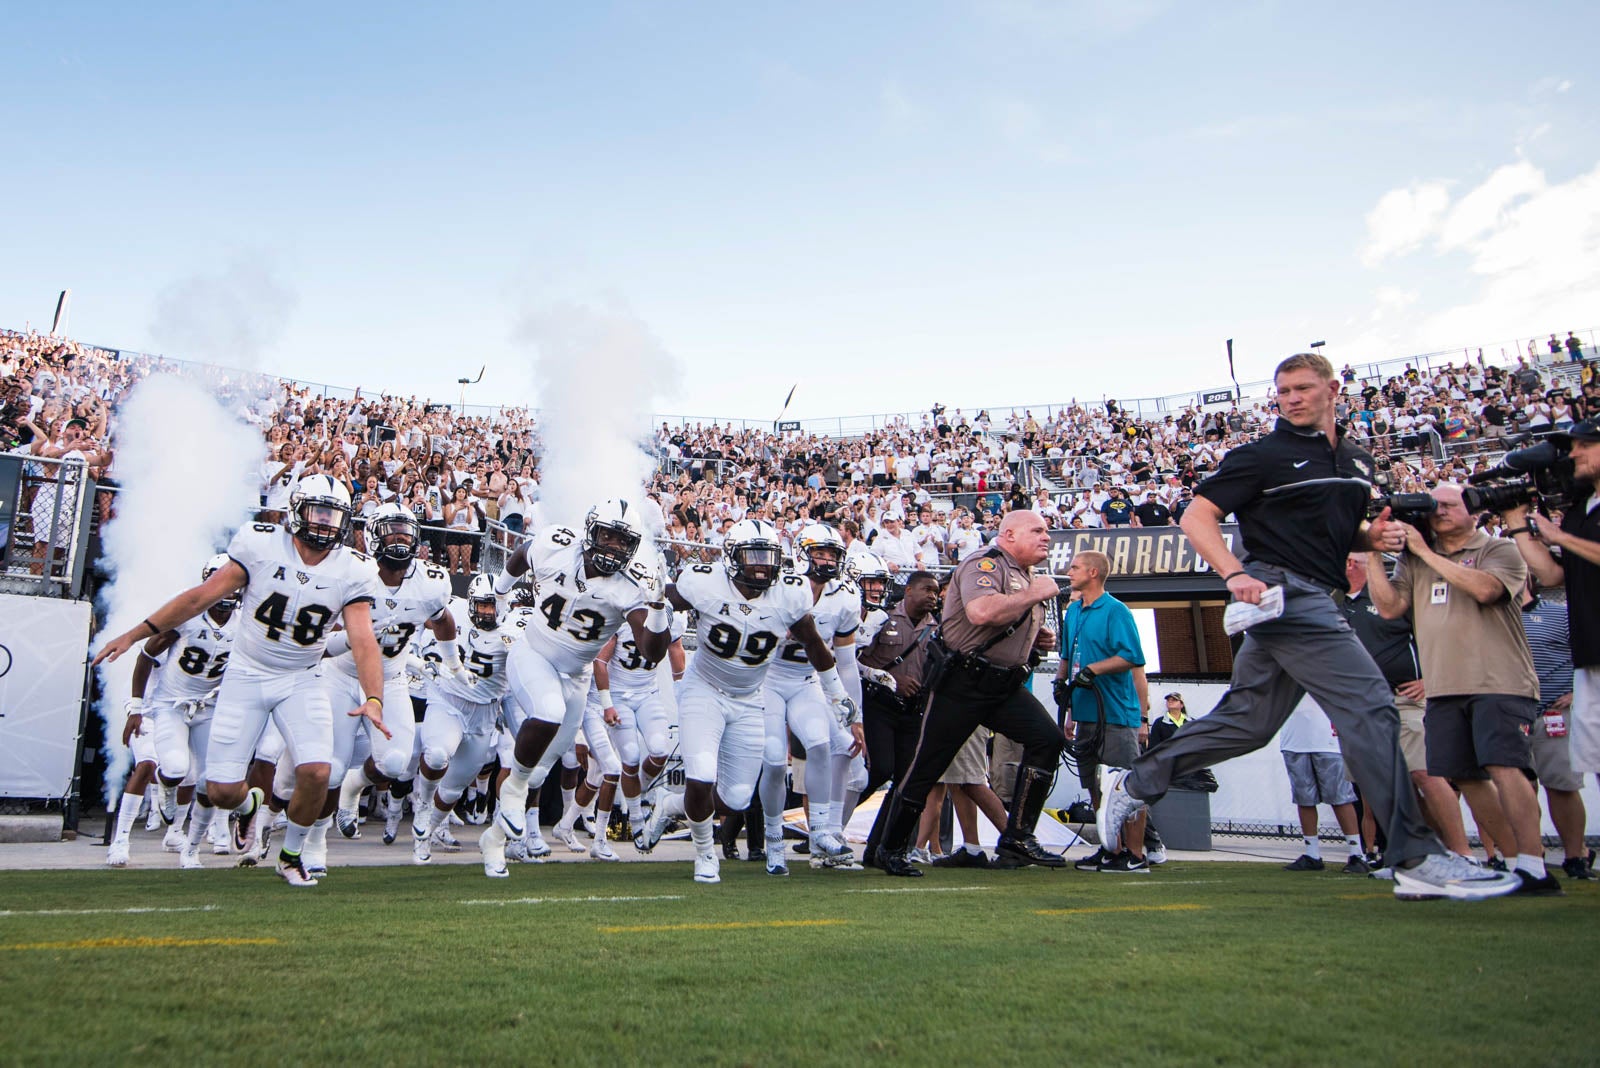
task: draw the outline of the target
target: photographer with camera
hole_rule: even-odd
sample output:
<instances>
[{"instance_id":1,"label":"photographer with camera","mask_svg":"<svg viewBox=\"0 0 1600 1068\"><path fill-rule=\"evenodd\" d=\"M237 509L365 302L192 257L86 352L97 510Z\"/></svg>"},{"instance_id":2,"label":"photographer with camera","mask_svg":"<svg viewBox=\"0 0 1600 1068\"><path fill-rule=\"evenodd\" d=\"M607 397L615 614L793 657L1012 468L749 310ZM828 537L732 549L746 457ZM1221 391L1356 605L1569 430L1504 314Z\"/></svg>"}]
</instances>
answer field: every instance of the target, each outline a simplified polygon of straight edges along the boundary
<instances>
[{"instance_id":1,"label":"photographer with camera","mask_svg":"<svg viewBox=\"0 0 1600 1068\"><path fill-rule=\"evenodd\" d=\"M1426 523L1432 540L1416 527L1402 522L1407 544L1392 579L1385 575L1381 554L1368 555L1368 589L1383 618L1411 616L1427 685L1425 746L1429 773L1451 780L1466 796L1477 820L1501 846L1515 844L1519 894L1556 895L1563 891L1544 863L1538 802L1531 780L1533 764L1529 733L1538 708L1538 680L1521 619L1520 598L1528 568L1513 544L1480 532L1458 486L1446 483L1432 491L1436 506Z\"/></svg>"},{"instance_id":2,"label":"photographer with camera","mask_svg":"<svg viewBox=\"0 0 1600 1068\"><path fill-rule=\"evenodd\" d=\"M1558 523L1542 522L1529 514L1525 503L1503 509L1503 519L1525 560L1542 586L1564 585L1567 595L1572 656L1574 666L1573 697L1568 728L1568 745L1573 772L1577 774L1600 773L1600 509L1595 487L1600 481L1600 416L1575 424L1567 433L1552 435L1549 443L1568 453L1571 498ZM1552 546L1562 551L1559 562L1551 553Z\"/></svg>"}]
</instances>

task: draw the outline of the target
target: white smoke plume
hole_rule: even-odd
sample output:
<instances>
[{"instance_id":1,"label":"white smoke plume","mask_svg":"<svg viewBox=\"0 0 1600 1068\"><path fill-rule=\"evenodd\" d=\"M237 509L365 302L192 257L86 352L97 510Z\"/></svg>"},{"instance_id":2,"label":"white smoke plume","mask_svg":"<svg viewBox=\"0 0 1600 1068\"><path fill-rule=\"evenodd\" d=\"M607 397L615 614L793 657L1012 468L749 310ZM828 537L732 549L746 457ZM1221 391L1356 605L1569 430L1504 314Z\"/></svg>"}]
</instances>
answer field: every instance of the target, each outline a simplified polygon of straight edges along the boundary
<instances>
[{"instance_id":1,"label":"white smoke plume","mask_svg":"<svg viewBox=\"0 0 1600 1068\"><path fill-rule=\"evenodd\" d=\"M150 330L152 338L176 359L213 362L227 366L259 371L263 354L280 342L298 296L276 275L266 256L240 254L219 271L192 275L172 282L158 294Z\"/></svg>"},{"instance_id":2,"label":"white smoke plume","mask_svg":"<svg viewBox=\"0 0 1600 1068\"><path fill-rule=\"evenodd\" d=\"M115 472L120 484L115 518L104 528L102 565L111 577L99 595L107 621L103 635L108 638L128 630L182 590L197 584L205 561L225 546L233 530L248 518L258 503L257 481L264 448L259 433L233 417L198 383L163 373L139 383L120 406L115 437ZM121 742L124 703L129 696L136 649L99 669L101 686L99 712L106 724L106 797L108 808L122 784L129 754Z\"/></svg>"},{"instance_id":3,"label":"white smoke plume","mask_svg":"<svg viewBox=\"0 0 1600 1068\"><path fill-rule=\"evenodd\" d=\"M637 503L654 467L649 416L657 400L675 395L682 369L639 318L617 301L599 307L569 302L551 305L524 315L515 337L536 347L533 378L541 411L540 430L543 441L540 487L543 518L548 522L580 524L593 503L616 496Z\"/></svg>"}]
</instances>

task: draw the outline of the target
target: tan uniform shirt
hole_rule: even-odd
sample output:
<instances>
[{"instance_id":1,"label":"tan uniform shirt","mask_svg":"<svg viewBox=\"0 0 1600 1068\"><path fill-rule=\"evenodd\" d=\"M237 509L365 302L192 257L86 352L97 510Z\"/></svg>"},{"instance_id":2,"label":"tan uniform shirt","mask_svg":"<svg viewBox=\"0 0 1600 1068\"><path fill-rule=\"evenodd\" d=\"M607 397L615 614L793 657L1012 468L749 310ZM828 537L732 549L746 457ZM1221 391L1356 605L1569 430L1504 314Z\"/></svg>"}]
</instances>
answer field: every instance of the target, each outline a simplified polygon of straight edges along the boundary
<instances>
[{"instance_id":1,"label":"tan uniform shirt","mask_svg":"<svg viewBox=\"0 0 1600 1068\"><path fill-rule=\"evenodd\" d=\"M1537 678L1522 622L1519 601L1527 577L1527 567L1514 543L1479 532L1463 548L1442 556L1458 565L1491 574L1505 586L1508 595L1489 605L1479 604L1469 593L1450 584L1424 562L1409 554L1403 556L1392 581L1397 589L1408 593L1423 676L1429 696L1458 696L1493 693L1538 698Z\"/></svg>"},{"instance_id":2,"label":"tan uniform shirt","mask_svg":"<svg viewBox=\"0 0 1600 1068\"><path fill-rule=\"evenodd\" d=\"M859 663L865 667L886 669L896 681L897 692L904 695L909 685L920 686L926 657L924 643L918 643L900 664L889 666L891 662L911 648L930 619L919 625L910 620L903 602L897 604L867 650L860 655Z\"/></svg>"},{"instance_id":3,"label":"tan uniform shirt","mask_svg":"<svg viewBox=\"0 0 1600 1068\"><path fill-rule=\"evenodd\" d=\"M964 560L953 572L943 605L942 624L946 645L955 652L974 652L1012 623L1016 616L992 626L976 626L966 616L966 605L980 597L993 594L1011 594L1026 589L1031 580L1030 571L1020 566L1002 550L993 548ZM1044 605L1035 605L1030 611L1028 620L1007 638L997 643L981 655L1000 667L1022 666L1028 659L1045 618Z\"/></svg>"}]
</instances>

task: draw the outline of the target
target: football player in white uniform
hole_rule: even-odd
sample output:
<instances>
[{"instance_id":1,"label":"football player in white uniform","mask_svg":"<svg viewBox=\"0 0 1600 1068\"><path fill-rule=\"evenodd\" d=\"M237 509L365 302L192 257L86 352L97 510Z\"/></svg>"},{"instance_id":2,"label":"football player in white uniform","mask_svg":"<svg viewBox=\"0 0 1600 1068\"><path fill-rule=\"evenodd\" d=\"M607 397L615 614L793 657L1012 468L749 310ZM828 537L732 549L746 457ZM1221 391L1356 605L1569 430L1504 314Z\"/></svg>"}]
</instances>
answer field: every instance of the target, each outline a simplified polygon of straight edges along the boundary
<instances>
[{"instance_id":1,"label":"football player in white uniform","mask_svg":"<svg viewBox=\"0 0 1600 1068\"><path fill-rule=\"evenodd\" d=\"M617 719L613 725L608 716L611 740L622 767L621 788L636 847L644 838L642 794L656 784L670 757L672 718L661 690L657 663L645 660L636 642L618 635L603 648L595 664L596 684L600 690L611 694ZM673 682L683 679L687 659L681 641L686 624L686 613L673 613L667 657Z\"/></svg>"},{"instance_id":2,"label":"football player in white uniform","mask_svg":"<svg viewBox=\"0 0 1600 1068\"><path fill-rule=\"evenodd\" d=\"M604 673L597 660L595 677L586 699L581 731L586 753L585 774L565 800L563 815L553 827L554 835L576 853L587 851L594 860L615 861L620 859L611 848L605 835L622 771L622 765L611 740L609 725L619 721L617 709L613 706L610 691L598 689L599 678ZM594 805L594 842L586 848L576 834L579 817L588 811Z\"/></svg>"},{"instance_id":3,"label":"football player in white uniform","mask_svg":"<svg viewBox=\"0 0 1600 1068\"><path fill-rule=\"evenodd\" d=\"M667 647L671 616L662 598L661 577L647 562L634 560L643 537L625 500L606 500L589 510L581 537L566 527L547 527L514 551L496 585L497 594L508 595L525 573L533 579L539 621L528 626L508 661L511 696L507 711L519 717L510 771L501 785L496 817L480 839L486 873L495 878L504 873L506 841L523 838L527 820L537 819L536 807L528 808L529 795L536 797L555 761L569 748L582 719L594 660L605 643L626 623L646 656L659 660Z\"/></svg>"},{"instance_id":4,"label":"football player in white uniform","mask_svg":"<svg viewBox=\"0 0 1600 1068\"><path fill-rule=\"evenodd\" d=\"M332 620L341 617L355 658L365 701L347 714L367 717L382 731L382 659L372 627L371 608L378 595L376 566L371 558L342 546L352 518L350 500L344 485L322 474L302 479L292 496L288 530L269 524L251 524L239 529L228 548L229 563L201 584L175 597L133 628L106 643L96 658L96 664L122 656L140 640L172 629L241 589L243 597L235 645L216 705L206 757L206 786L194 817L206 831L216 806L230 810L237 819L235 838L241 852L249 845L242 832L264 796L260 788L245 788L246 769L269 717L277 723L285 742L284 760L293 760L295 783L276 871L292 886L314 886L301 860L301 850L326 797L333 744L333 710L317 672Z\"/></svg>"},{"instance_id":5,"label":"football player in white uniform","mask_svg":"<svg viewBox=\"0 0 1600 1068\"><path fill-rule=\"evenodd\" d=\"M787 875L783 835L783 818L789 733L793 733L806 752L804 792L809 798L810 852L818 866L854 867L852 853L842 836L842 815L853 760L865 746L860 722L842 722L822 691L803 644L789 636L767 672L764 690L766 740L760 789L765 830L765 863L768 874ZM853 581L840 577L846 547L838 534L825 524L808 524L795 539L796 571L806 579L813 597L811 616L822 639L831 643L840 679L856 708L861 698L855 656L855 634L860 624L860 598Z\"/></svg>"},{"instance_id":6,"label":"football player in white uniform","mask_svg":"<svg viewBox=\"0 0 1600 1068\"><path fill-rule=\"evenodd\" d=\"M415 559L421 531L413 514L397 501L379 505L367 523L368 545L378 564L379 594L372 613L374 630L383 656L384 700L391 713L386 722L387 732L377 731L361 720L348 718L335 724L335 751L330 780L337 784L335 814L339 831L346 839L359 836L358 805L362 793L371 786L387 787L392 796L402 798L412 789L410 770L417 724L410 708L410 687L404 669L412 640L422 628L432 632L441 672L460 677L464 672L457 644L457 627L449 609L453 589L445 570ZM342 631L330 638L323 675L335 705L360 703L360 680ZM352 766L359 729L366 725L371 754L362 764ZM318 859L308 848L308 866ZM327 825L320 820L318 830L325 835Z\"/></svg>"},{"instance_id":7,"label":"football player in white uniform","mask_svg":"<svg viewBox=\"0 0 1600 1068\"><path fill-rule=\"evenodd\" d=\"M462 638L467 668L461 673L442 671L429 681L427 709L421 732L422 754L419 769L421 784L416 796L413 823L413 858L416 863L427 863L431 856L431 841L435 828L448 821L451 810L491 757L496 722L507 691L506 661L520 634L502 626L492 577L480 573L470 580L467 599L470 625Z\"/></svg>"},{"instance_id":8,"label":"football player in white uniform","mask_svg":"<svg viewBox=\"0 0 1600 1068\"><path fill-rule=\"evenodd\" d=\"M681 803L675 793L662 794L646 825L643 848L653 848L673 815L687 816L695 849L694 880L704 883L721 882L712 821L718 800L727 812L748 807L761 770L765 745L765 712L762 690L767 670L787 633L803 646L829 702L854 717L853 703L843 687L832 653L811 616L813 596L806 579L781 573L782 547L778 530L765 521L746 519L734 525L724 541L722 566L700 564L685 570L665 592L673 607L697 612L697 648L678 693L680 736L687 783Z\"/></svg>"},{"instance_id":9,"label":"football player in white uniform","mask_svg":"<svg viewBox=\"0 0 1600 1068\"><path fill-rule=\"evenodd\" d=\"M108 848L106 863L112 867L126 867L130 859L129 838L149 786L156 780L157 756L153 725L145 722L142 695L144 681L136 670L132 688L132 695L124 706L126 717L122 736L124 745L130 750L131 768L118 804L116 829Z\"/></svg>"},{"instance_id":10,"label":"football player in white uniform","mask_svg":"<svg viewBox=\"0 0 1600 1068\"><path fill-rule=\"evenodd\" d=\"M216 697L231 654L236 626L237 597L228 597L216 603L204 613L146 641L135 664L134 690L145 694L144 713L153 723L160 781L168 797L175 795L180 784L202 780ZM181 868L201 868L198 853L200 837L192 827L180 854ZM202 583L227 565L229 557L218 553L201 570ZM141 688L142 676L153 674L154 686ZM170 822L176 818L175 806L162 814Z\"/></svg>"},{"instance_id":11,"label":"football player in white uniform","mask_svg":"<svg viewBox=\"0 0 1600 1068\"><path fill-rule=\"evenodd\" d=\"M846 572L854 581L860 592L861 625L856 634L857 650L863 650L872 644L879 630L887 623L889 616L886 606L890 575L886 562L874 553L867 551L847 558Z\"/></svg>"}]
</instances>

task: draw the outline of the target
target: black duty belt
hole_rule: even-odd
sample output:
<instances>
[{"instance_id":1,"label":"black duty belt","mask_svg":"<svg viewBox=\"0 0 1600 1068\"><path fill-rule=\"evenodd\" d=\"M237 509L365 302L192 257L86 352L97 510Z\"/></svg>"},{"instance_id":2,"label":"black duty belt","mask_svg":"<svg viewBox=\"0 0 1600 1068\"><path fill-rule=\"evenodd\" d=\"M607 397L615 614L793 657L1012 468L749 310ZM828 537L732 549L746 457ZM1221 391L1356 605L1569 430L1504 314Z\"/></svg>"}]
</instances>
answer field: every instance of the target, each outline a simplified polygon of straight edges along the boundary
<instances>
[{"instance_id":1,"label":"black duty belt","mask_svg":"<svg viewBox=\"0 0 1600 1068\"><path fill-rule=\"evenodd\" d=\"M864 699L878 705L884 706L896 712L904 712L912 710L907 699L888 687L869 679L862 679Z\"/></svg>"}]
</instances>

